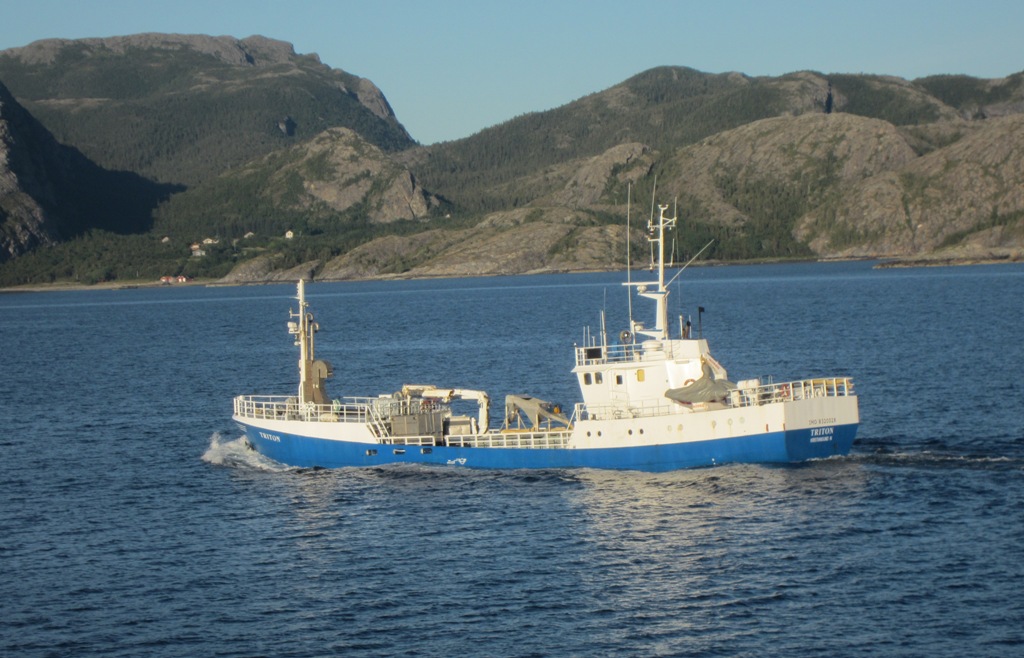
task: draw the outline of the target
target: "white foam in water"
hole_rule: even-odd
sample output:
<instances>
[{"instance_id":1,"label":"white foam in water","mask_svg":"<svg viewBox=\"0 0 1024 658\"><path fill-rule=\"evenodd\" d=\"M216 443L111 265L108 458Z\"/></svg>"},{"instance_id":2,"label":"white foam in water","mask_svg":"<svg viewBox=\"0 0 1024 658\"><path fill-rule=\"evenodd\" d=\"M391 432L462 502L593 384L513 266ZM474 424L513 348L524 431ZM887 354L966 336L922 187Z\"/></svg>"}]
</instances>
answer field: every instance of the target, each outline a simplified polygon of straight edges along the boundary
<instances>
[{"instance_id":1,"label":"white foam in water","mask_svg":"<svg viewBox=\"0 0 1024 658\"><path fill-rule=\"evenodd\" d=\"M226 441L220 432L214 432L210 438L210 444L201 458L208 463L219 466L248 468L267 471L280 471L289 470L289 468L258 453L248 447L244 436Z\"/></svg>"}]
</instances>

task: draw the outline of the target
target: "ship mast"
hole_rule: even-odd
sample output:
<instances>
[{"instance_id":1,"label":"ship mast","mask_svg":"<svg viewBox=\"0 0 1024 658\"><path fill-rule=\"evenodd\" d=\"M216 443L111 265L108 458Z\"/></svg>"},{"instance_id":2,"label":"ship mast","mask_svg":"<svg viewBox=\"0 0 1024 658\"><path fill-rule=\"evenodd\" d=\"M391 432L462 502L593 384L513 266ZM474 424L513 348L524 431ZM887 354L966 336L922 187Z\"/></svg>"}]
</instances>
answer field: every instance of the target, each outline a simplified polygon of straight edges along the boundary
<instances>
[{"instance_id":1,"label":"ship mast","mask_svg":"<svg viewBox=\"0 0 1024 658\"><path fill-rule=\"evenodd\" d=\"M652 220L648 222L648 239L652 246L657 245L657 281L649 282L636 282L628 281L623 285L636 286L638 295L656 301L656 311L655 328L646 330L641 323L633 322L631 329L634 335L642 335L655 340L669 340L668 317L668 289L665 283L665 230L676 225L677 217L668 218L664 215L669 205L659 204L659 216L656 223Z\"/></svg>"},{"instance_id":2,"label":"ship mast","mask_svg":"<svg viewBox=\"0 0 1024 658\"><path fill-rule=\"evenodd\" d=\"M318 324L314 322L312 314L306 311L308 304L305 299L304 280L300 279L297 286L298 311L289 311L289 317L296 319L288 322L289 333L297 337L295 344L300 347L299 366L300 381L299 386L299 403L303 404L312 400L312 365L314 358L314 333L319 330Z\"/></svg>"}]
</instances>

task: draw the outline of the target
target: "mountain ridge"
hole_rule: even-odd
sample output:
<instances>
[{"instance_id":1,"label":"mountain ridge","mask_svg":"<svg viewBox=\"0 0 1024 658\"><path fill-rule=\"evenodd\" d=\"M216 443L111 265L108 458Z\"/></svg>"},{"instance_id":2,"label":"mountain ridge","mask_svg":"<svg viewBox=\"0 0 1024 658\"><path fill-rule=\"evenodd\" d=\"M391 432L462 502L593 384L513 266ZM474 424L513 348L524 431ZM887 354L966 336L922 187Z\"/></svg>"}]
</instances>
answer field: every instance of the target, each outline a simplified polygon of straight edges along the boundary
<instances>
[{"instance_id":1,"label":"mountain ridge","mask_svg":"<svg viewBox=\"0 0 1024 658\"><path fill-rule=\"evenodd\" d=\"M157 204L179 188L155 183L133 173L104 170L74 148L61 144L21 105L0 82L0 264L40 247L52 246L95 228L120 233L136 231L138 218L147 216Z\"/></svg>"},{"instance_id":2,"label":"mountain ridge","mask_svg":"<svg viewBox=\"0 0 1024 658\"><path fill-rule=\"evenodd\" d=\"M800 71L776 77L705 73L682 66L660 66L555 109L519 116L460 140L421 147L404 131L382 93L371 81L322 64L316 54L296 54L291 44L264 37L144 34L83 40L45 40L0 53L0 78L58 142L78 150L99 170L127 172L153 185L182 181L171 199L137 207L134 219L117 225L141 252L133 270L208 277L256 280L307 268L312 277L441 276L601 268L622 260L626 187L633 199L668 196L677 200L685 229L672 239L688 254L714 239L707 256L717 260L860 257L1018 257L1021 249L1021 132L1017 119L1024 111L1024 72L991 81L952 75L906 80L891 76ZM0 268L0 282L55 276L31 252ZM92 209L72 224L98 246L119 239L88 231L103 226ZM56 232L57 253L79 259L90 243L76 237L64 248ZM126 266L108 263L97 269L105 276L124 277ZM211 244L198 259L187 245L201 241ZM985 150L1005 153L1001 162L986 160ZM638 256L643 235L631 239Z\"/></svg>"},{"instance_id":3,"label":"mountain ridge","mask_svg":"<svg viewBox=\"0 0 1024 658\"><path fill-rule=\"evenodd\" d=\"M139 35L75 40L41 40L24 47L0 51L0 78L25 107L63 143L76 145L88 158L108 169L134 171L157 181L190 185L294 142L309 138L329 127L345 125L384 150L402 150L414 144L378 88L369 80L325 66L316 55L297 55L291 44L260 36L236 38L147 33Z\"/></svg>"}]
</instances>

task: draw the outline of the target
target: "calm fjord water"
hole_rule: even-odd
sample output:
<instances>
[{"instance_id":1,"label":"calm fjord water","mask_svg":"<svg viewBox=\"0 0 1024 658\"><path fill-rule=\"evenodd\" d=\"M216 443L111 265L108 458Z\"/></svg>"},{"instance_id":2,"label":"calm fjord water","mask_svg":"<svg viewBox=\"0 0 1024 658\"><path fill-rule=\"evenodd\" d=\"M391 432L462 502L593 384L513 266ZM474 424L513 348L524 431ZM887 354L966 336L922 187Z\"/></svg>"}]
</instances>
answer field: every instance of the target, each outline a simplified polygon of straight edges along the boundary
<instances>
[{"instance_id":1,"label":"calm fjord water","mask_svg":"<svg viewBox=\"0 0 1024 658\"><path fill-rule=\"evenodd\" d=\"M284 328L294 286L147 289L0 295L0 654L12 656L633 655L781 655L1024 656L1024 265L874 271L868 262L688 269L674 301L675 315L705 307L701 325L714 353L735 379L772 374L778 379L831 374L853 375L860 397L863 424L852 456L796 466L729 466L661 474L592 471L486 472L436 468L296 470L261 460L243 449L229 415L235 393L286 393L296 385L296 355ZM321 326L318 354L335 364L334 395L377 394L412 382L486 389L498 400L507 393L525 393L569 404L576 401L571 348L606 307L610 332L625 327L623 273L426 281L313 284L307 290Z\"/></svg>"}]
</instances>

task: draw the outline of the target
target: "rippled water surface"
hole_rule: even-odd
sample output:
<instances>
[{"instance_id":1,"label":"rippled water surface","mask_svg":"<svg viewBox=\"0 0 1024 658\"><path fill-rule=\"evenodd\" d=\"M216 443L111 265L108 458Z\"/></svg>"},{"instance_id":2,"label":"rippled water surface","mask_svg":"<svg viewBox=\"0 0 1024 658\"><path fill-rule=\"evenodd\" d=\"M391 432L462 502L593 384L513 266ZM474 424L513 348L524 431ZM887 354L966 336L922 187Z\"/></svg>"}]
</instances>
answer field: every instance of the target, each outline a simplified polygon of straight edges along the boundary
<instances>
[{"instance_id":1,"label":"rippled water surface","mask_svg":"<svg viewBox=\"0 0 1024 658\"><path fill-rule=\"evenodd\" d=\"M246 452L229 417L233 394L284 393L295 387L297 357L285 330L293 286L0 294L0 451L0 654L13 656L634 655L710 656L775 655L1007 656L1024 654L1024 302L1024 266L875 270L868 262L688 269L672 306L700 327L732 378L852 375L858 388L863 422L852 456L795 466L732 466L659 474L581 470L528 472L412 467L332 471L289 469ZM487 389L494 400L515 392L573 404L572 345L606 308L610 332L626 326L622 273L433 281L315 284L307 288L319 321L318 355L335 363L334 395L373 395L413 382Z\"/></svg>"}]
</instances>

